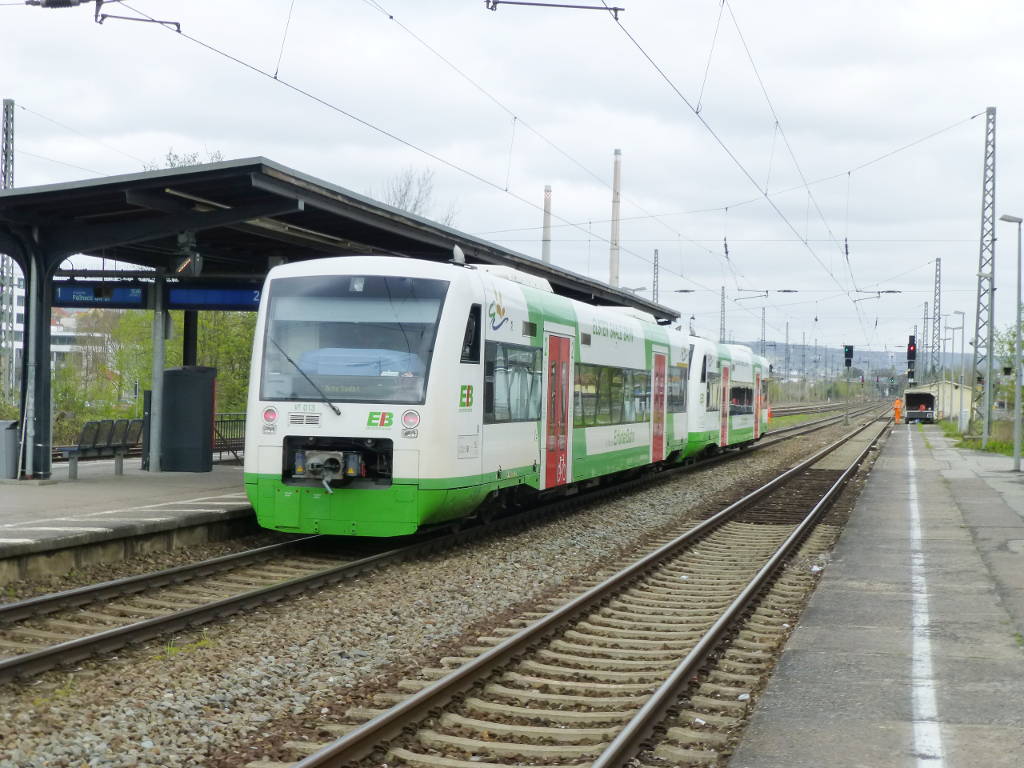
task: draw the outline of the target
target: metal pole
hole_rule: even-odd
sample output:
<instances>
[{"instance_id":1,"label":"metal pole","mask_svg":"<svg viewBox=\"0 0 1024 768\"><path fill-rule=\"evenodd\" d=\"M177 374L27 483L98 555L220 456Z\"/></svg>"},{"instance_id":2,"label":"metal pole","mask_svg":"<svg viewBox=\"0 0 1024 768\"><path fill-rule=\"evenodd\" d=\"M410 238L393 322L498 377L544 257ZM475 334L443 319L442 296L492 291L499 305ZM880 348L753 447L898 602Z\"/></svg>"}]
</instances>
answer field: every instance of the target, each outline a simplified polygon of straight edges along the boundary
<instances>
[{"instance_id":1,"label":"metal pole","mask_svg":"<svg viewBox=\"0 0 1024 768\"><path fill-rule=\"evenodd\" d=\"M153 351L152 372L149 449L149 470L153 472L161 472L162 412L163 386L163 377L165 358L166 312L164 308L163 294L164 282L163 278L156 278L155 283L154 313L152 327L152 347Z\"/></svg>"},{"instance_id":2,"label":"metal pole","mask_svg":"<svg viewBox=\"0 0 1024 768\"><path fill-rule=\"evenodd\" d=\"M654 302L658 302L659 298L659 273L660 269L659 262L659 250L654 248L653 259L653 271L652 294L652 298Z\"/></svg>"},{"instance_id":3,"label":"metal pole","mask_svg":"<svg viewBox=\"0 0 1024 768\"><path fill-rule=\"evenodd\" d=\"M620 228L619 213L620 203L621 165L621 149L614 149L614 156L612 211L610 256L609 269L609 285L616 289L619 285L619 256Z\"/></svg>"},{"instance_id":4,"label":"metal pole","mask_svg":"<svg viewBox=\"0 0 1024 768\"><path fill-rule=\"evenodd\" d=\"M1014 418L1013 441L1013 469L1016 473L1021 471L1021 404L1020 400L1021 388L1021 222L1018 218L1017 223L1018 231L1017 248L1016 308L1015 317L1014 385Z\"/></svg>"},{"instance_id":5,"label":"metal pole","mask_svg":"<svg viewBox=\"0 0 1024 768\"><path fill-rule=\"evenodd\" d=\"M720 343L726 343L726 328L725 305L725 287L722 285L721 292L720 321Z\"/></svg>"},{"instance_id":6,"label":"metal pole","mask_svg":"<svg viewBox=\"0 0 1024 768\"><path fill-rule=\"evenodd\" d=\"M961 312L961 362L959 380L960 389L958 421L959 430L962 434L967 431L969 420L964 418L964 403L963 399L965 359L965 334L966 316ZM973 400L973 391L972 393L972 402Z\"/></svg>"},{"instance_id":7,"label":"metal pole","mask_svg":"<svg viewBox=\"0 0 1024 768\"><path fill-rule=\"evenodd\" d=\"M844 409L844 425L849 425L850 385L850 374L851 368L846 366L846 391L844 399L845 406Z\"/></svg>"},{"instance_id":8,"label":"metal pole","mask_svg":"<svg viewBox=\"0 0 1024 768\"><path fill-rule=\"evenodd\" d=\"M550 263L551 233L551 186L546 184L544 188L543 211L542 259L543 263Z\"/></svg>"}]
</instances>

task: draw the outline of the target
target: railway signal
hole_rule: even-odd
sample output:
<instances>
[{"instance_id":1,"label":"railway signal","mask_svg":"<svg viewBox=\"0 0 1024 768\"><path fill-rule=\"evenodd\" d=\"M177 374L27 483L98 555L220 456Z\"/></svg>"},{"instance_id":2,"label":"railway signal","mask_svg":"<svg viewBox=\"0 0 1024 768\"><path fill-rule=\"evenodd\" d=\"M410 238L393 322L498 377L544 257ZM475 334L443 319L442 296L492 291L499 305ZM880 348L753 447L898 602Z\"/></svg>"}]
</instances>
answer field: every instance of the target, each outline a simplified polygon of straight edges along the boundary
<instances>
[{"instance_id":1,"label":"railway signal","mask_svg":"<svg viewBox=\"0 0 1024 768\"><path fill-rule=\"evenodd\" d=\"M853 345L844 345L844 349L845 367L850 368L852 364L853 352Z\"/></svg>"},{"instance_id":2,"label":"railway signal","mask_svg":"<svg viewBox=\"0 0 1024 768\"><path fill-rule=\"evenodd\" d=\"M916 338L914 335L910 335L907 347L907 360L912 361L916 360Z\"/></svg>"}]
</instances>

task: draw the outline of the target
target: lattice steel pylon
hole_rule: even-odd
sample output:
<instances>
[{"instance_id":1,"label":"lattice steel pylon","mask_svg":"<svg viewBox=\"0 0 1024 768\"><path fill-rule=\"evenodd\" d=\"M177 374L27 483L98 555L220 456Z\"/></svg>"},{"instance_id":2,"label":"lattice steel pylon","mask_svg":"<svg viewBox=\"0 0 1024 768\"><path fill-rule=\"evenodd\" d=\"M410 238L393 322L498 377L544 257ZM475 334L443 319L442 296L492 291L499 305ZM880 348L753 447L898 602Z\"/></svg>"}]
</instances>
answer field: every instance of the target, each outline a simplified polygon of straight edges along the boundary
<instances>
[{"instance_id":1,"label":"lattice steel pylon","mask_svg":"<svg viewBox=\"0 0 1024 768\"><path fill-rule=\"evenodd\" d=\"M941 317L941 258L936 258L934 291L932 307L931 345L929 359L929 369L934 380L938 377L941 365L942 338Z\"/></svg>"},{"instance_id":2,"label":"lattice steel pylon","mask_svg":"<svg viewBox=\"0 0 1024 768\"><path fill-rule=\"evenodd\" d=\"M16 271L14 260L6 254L0 254L0 395L9 402L13 397L15 389L15 333L16 305L15 301ZM14 186L14 100L3 98L0 122L0 182L0 189L8 189Z\"/></svg>"},{"instance_id":3,"label":"lattice steel pylon","mask_svg":"<svg viewBox=\"0 0 1024 768\"><path fill-rule=\"evenodd\" d=\"M977 419L982 419L982 446L987 447L990 426L992 377L993 364L992 353L994 322L994 273L995 235L994 231L996 179L996 107L987 107L986 112L985 143L983 169L982 206L977 292L977 299L972 376L982 376L983 386L980 391L972 384L972 410L970 431L975 431Z\"/></svg>"}]
</instances>

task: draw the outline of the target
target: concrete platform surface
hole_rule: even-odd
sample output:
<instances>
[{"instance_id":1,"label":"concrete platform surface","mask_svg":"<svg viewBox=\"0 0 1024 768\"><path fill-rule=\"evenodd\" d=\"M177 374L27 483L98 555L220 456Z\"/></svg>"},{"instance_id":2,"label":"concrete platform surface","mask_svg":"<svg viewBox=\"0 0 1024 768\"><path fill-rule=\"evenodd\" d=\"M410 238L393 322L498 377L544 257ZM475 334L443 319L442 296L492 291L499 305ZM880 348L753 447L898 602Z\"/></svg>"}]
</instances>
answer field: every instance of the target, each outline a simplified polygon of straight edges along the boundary
<instances>
[{"instance_id":1,"label":"concrete platform surface","mask_svg":"<svg viewBox=\"0 0 1024 768\"><path fill-rule=\"evenodd\" d=\"M12 481L0 482L0 560L34 553L50 551L251 515L251 508L244 492L242 467L235 465L215 465L210 473L152 473L140 470L140 459L126 459L123 476L114 476L113 461L80 462L78 481L67 481L67 465L55 464L52 484Z\"/></svg>"},{"instance_id":2,"label":"concrete platform surface","mask_svg":"<svg viewBox=\"0 0 1024 768\"><path fill-rule=\"evenodd\" d=\"M950 766L1024 766L1024 477L1013 473L1010 457L955 449L937 426L897 425L884 447L818 588L793 635L730 764L731 768L774 768Z\"/></svg>"}]
</instances>

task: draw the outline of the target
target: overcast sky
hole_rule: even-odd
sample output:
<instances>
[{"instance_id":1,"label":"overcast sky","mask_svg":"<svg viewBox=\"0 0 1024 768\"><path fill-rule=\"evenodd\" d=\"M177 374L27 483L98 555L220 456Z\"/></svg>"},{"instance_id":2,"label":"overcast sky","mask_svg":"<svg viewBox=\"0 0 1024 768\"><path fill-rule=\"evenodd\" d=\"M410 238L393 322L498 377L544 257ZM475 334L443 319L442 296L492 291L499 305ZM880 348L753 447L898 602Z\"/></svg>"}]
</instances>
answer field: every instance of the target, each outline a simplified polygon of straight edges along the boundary
<instances>
[{"instance_id":1,"label":"overcast sky","mask_svg":"<svg viewBox=\"0 0 1024 768\"><path fill-rule=\"evenodd\" d=\"M1024 6L1009 2L776 2L699 0L622 0L621 28L607 12L500 6L492 13L481 0L218 0L214 2L135 0L104 5L106 13L135 15L132 9L181 23L182 32L271 74L279 67L278 77L409 143L404 144L158 25L114 20L95 25L92 6L53 10L14 4L0 1L0 96L16 100L16 186L25 186L142 170L142 162L158 163L167 152L220 151L226 159L260 155L358 192L372 192L406 168L433 170L436 214L455 204L455 227L540 258L542 187L553 186L553 262L596 279L607 280L613 149L622 149L622 285L650 289L652 251L661 251L661 301L695 317L699 332L717 335L721 286L726 286L728 335L744 341L760 337L761 307L766 308L769 337L782 341L788 320L790 341L896 350L898 359L933 290L935 258L942 258L942 313L964 310L972 338L979 244L984 115L986 106L997 106L997 214L1024 215L1020 114L1024 84ZM997 328L1012 323L1016 245L1013 225L997 225ZM848 171L939 131L937 135L859 170Z\"/></svg>"}]
</instances>

